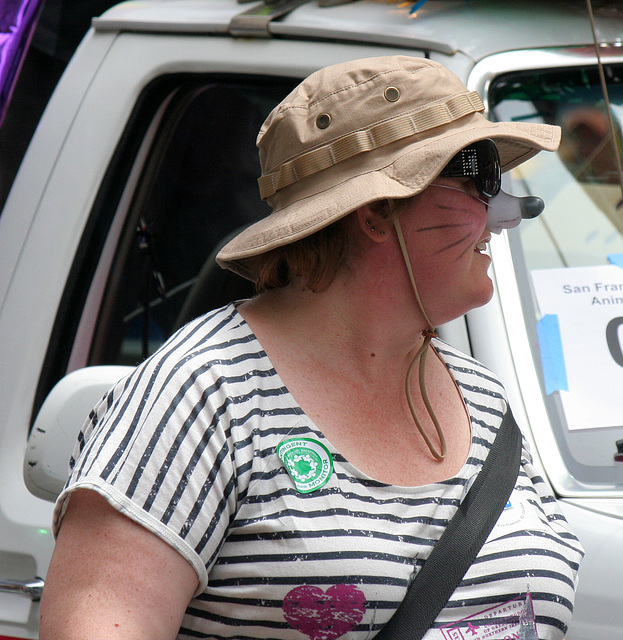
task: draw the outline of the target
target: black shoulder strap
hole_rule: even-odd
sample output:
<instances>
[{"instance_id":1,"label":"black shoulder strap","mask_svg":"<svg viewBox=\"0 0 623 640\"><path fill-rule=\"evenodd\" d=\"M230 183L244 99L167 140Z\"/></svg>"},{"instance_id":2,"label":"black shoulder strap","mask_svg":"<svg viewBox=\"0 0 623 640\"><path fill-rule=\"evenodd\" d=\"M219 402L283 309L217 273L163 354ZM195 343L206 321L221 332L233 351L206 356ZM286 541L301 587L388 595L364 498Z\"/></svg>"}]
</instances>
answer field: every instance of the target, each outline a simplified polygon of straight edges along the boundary
<instances>
[{"instance_id":1,"label":"black shoulder strap","mask_svg":"<svg viewBox=\"0 0 623 640\"><path fill-rule=\"evenodd\" d=\"M487 458L475 481L428 558L407 591L405 598L391 619L376 636L374 640L419 640L431 626L473 562L503 510L515 485L520 465L522 445L521 433L509 408L504 417L500 428Z\"/></svg>"}]
</instances>

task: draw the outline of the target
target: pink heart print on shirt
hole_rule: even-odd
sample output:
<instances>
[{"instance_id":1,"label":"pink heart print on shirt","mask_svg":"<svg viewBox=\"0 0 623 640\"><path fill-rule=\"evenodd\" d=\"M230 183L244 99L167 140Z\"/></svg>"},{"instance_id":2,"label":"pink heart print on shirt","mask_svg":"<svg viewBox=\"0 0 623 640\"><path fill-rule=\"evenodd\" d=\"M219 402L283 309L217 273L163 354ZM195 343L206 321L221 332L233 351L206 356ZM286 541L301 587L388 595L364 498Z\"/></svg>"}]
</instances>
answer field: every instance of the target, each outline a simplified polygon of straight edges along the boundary
<instances>
[{"instance_id":1,"label":"pink heart print on shirt","mask_svg":"<svg viewBox=\"0 0 623 640\"><path fill-rule=\"evenodd\" d=\"M362 619L366 609L366 597L355 585L337 584L324 591L318 587L305 585L291 590L284 599L283 606L284 617L291 627L305 634L312 640L336 640L357 626Z\"/></svg>"}]
</instances>

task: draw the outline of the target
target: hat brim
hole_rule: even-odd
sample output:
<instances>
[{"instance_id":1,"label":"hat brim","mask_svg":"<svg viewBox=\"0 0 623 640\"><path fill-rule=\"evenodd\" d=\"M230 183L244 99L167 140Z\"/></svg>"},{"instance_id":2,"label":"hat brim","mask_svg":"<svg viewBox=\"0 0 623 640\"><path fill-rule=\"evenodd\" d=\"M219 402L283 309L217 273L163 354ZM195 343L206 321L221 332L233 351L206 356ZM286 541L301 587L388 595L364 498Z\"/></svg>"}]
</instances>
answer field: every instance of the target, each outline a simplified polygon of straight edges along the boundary
<instances>
[{"instance_id":1,"label":"hat brim","mask_svg":"<svg viewBox=\"0 0 623 640\"><path fill-rule=\"evenodd\" d=\"M435 135L408 141L402 140L382 149L382 153L373 152L360 154L327 170L311 176L285 189L279 194L280 208L247 228L222 248L216 258L219 265L250 279L250 275L244 263L246 259L299 240L327 226L363 206L382 199L408 198L421 192L432 182L456 153L474 142L487 138L494 139L498 148L503 172L514 168L543 150L554 151L558 148L561 135L560 128L544 124L491 122L477 112L463 121L461 126L440 127Z\"/></svg>"}]
</instances>

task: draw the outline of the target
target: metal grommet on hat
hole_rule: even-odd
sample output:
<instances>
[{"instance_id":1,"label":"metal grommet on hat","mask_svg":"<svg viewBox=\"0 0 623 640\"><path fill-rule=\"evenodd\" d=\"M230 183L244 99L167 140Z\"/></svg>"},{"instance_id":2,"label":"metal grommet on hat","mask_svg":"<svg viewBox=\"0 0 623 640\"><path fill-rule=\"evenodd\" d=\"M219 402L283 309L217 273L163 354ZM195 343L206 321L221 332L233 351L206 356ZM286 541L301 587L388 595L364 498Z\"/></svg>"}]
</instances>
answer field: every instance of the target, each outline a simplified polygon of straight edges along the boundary
<instances>
[{"instance_id":1,"label":"metal grommet on hat","mask_svg":"<svg viewBox=\"0 0 623 640\"><path fill-rule=\"evenodd\" d=\"M316 126L320 129L324 129L328 128L331 123L331 117L329 114L323 113L316 118Z\"/></svg>"},{"instance_id":2,"label":"metal grommet on hat","mask_svg":"<svg viewBox=\"0 0 623 640\"><path fill-rule=\"evenodd\" d=\"M400 91L397 87L390 86L385 89L384 95L385 99L389 102L395 102L399 100L400 96Z\"/></svg>"}]
</instances>

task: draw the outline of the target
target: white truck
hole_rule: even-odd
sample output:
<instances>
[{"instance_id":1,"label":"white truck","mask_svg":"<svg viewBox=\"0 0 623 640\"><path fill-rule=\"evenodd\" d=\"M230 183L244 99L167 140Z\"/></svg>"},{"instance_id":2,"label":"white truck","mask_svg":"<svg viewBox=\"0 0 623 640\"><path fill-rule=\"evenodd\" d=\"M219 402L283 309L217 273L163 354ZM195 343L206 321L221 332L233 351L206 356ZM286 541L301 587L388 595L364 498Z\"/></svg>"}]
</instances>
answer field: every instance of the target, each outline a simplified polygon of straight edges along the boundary
<instances>
[{"instance_id":1,"label":"white truck","mask_svg":"<svg viewBox=\"0 0 623 640\"><path fill-rule=\"evenodd\" d=\"M505 383L514 411L538 463L586 550L569 640L611 640L623 634L623 357L620 327L623 323L623 244L622 177L618 152L623 114L623 12L615 2L595 2L592 25L586 3L525 0L442 0L405 4L366 0L342 4L324 0L237 3L233 0L143 0L124 3L98 17L65 72L41 120L0 217L0 638L37 638L38 604L54 542L50 530L53 500L62 487L73 442L84 418L103 391L160 345L181 322L250 292L247 284L214 267L213 252L234 229L268 213L257 192L258 164L254 138L264 117L298 80L320 67L349 59L390 54L429 57L449 67L483 97L490 118L560 124L564 141L557 154L541 154L504 178L506 191L543 196L548 208L540 218L493 239L491 246L496 293L491 303L440 329L442 336L487 364Z\"/></svg>"}]
</instances>

